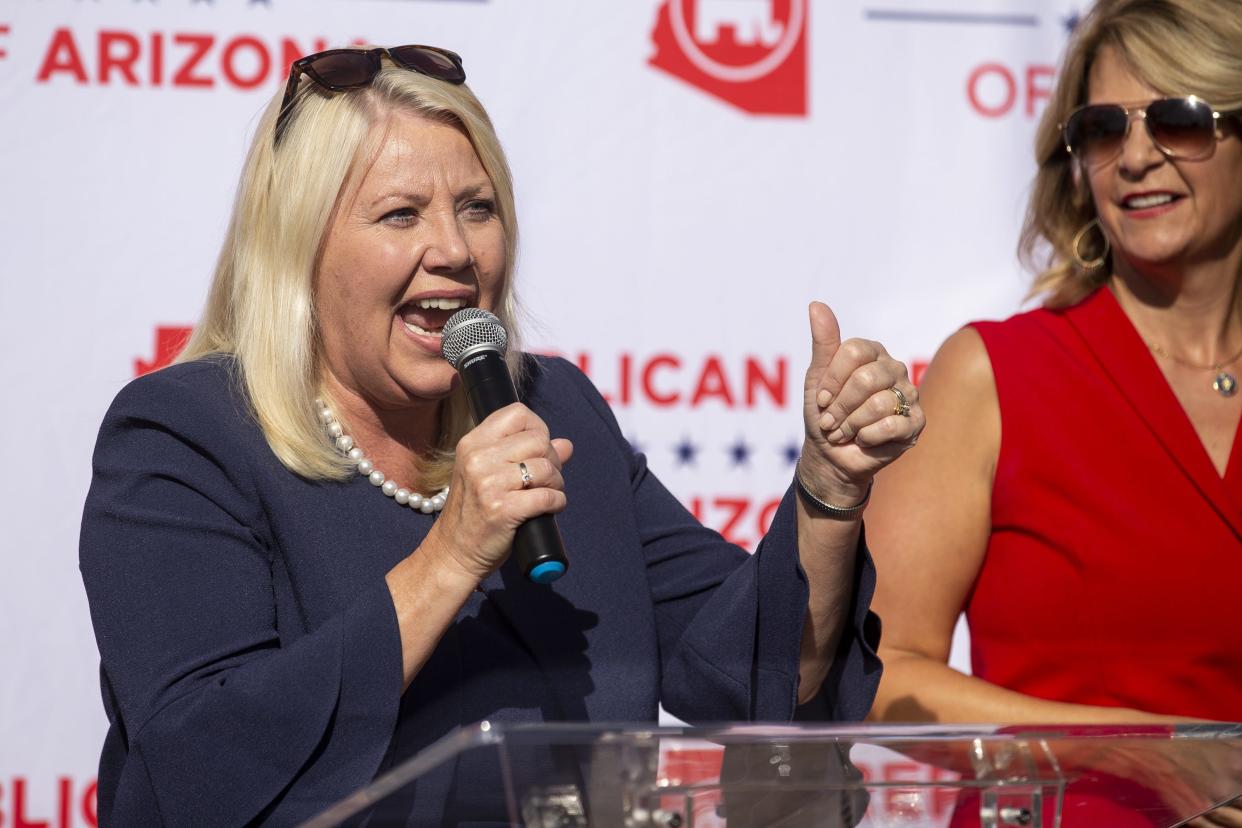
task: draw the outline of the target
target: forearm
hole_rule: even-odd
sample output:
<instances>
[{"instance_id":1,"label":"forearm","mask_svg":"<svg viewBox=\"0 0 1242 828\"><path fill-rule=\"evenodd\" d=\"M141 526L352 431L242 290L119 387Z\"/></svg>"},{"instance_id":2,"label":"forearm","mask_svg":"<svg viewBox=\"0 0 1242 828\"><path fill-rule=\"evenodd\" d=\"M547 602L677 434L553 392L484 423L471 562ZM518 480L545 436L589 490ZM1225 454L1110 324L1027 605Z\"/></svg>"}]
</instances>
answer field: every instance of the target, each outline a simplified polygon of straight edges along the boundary
<instances>
[{"instance_id":1,"label":"forearm","mask_svg":"<svg viewBox=\"0 0 1242 828\"><path fill-rule=\"evenodd\" d=\"M817 693L831 666L833 657L850 617L855 577L855 564L862 520L838 520L812 511L799 499L797 504L799 560L808 579L809 595L800 651L798 703L805 703Z\"/></svg>"},{"instance_id":2,"label":"forearm","mask_svg":"<svg viewBox=\"0 0 1242 828\"><path fill-rule=\"evenodd\" d=\"M877 721L908 722L1107 724L1164 723L1188 720L1127 708L1084 705L1045 700L997 686L980 678L963 674L937 659L923 655L895 649L881 646L880 654L884 664L884 674L870 718Z\"/></svg>"},{"instance_id":3,"label":"forearm","mask_svg":"<svg viewBox=\"0 0 1242 828\"><path fill-rule=\"evenodd\" d=\"M409 685L430 656L477 584L476 580L440 553L433 537L429 536L422 546L390 570L386 577L396 613L400 634L402 653L403 690Z\"/></svg>"},{"instance_id":4,"label":"forearm","mask_svg":"<svg viewBox=\"0 0 1242 828\"><path fill-rule=\"evenodd\" d=\"M827 306L813 301L808 310L812 340L812 358L805 377L803 407L805 437L796 472L801 491L813 505L798 497L798 539L800 560L809 580L810 594L800 653L799 702L809 701L818 691L830 669L853 606L857 550L861 531L861 514L842 521L840 511L862 504L876 473L913 446L925 424L916 389L910 382L906 367L889 355L880 343L859 339L842 340L836 318Z\"/></svg>"}]
</instances>

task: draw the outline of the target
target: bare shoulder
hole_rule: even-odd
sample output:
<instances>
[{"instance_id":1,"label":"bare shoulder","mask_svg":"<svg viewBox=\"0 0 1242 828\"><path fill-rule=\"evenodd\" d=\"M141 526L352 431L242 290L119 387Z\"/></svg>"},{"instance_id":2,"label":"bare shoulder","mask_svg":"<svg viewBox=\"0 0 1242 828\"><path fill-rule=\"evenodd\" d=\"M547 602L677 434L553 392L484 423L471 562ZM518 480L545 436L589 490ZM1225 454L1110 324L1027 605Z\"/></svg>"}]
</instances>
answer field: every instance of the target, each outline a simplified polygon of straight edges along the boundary
<instances>
[{"instance_id":1,"label":"bare shoulder","mask_svg":"<svg viewBox=\"0 0 1242 828\"><path fill-rule=\"evenodd\" d=\"M906 526L912 510L920 510L916 503L927 504L943 521L945 509L956 513L968 502L975 505L972 521L986 524L993 476L1000 443L1000 416L996 387L987 350L979 332L967 326L950 336L937 352L918 387L919 397L928 421L919 444L878 476L875 491L881 503L874 511L880 517L893 517L898 505ZM901 504L886 502L895 497Z\"/></svg>"},{"instance_id":2,"label":"bare shoulder","mask_svg":"<svg viewBox=\"0 0 1242 828\"><path fill-rule=\"evenodd\" d=\"M975 459L987 470L989 487L999 449L1000 433L1000 416L996 385L991 363L983 339L975 328L967 326L951 335L940 348L926 371L918 391L929 421L922 440L931 454Z\"/></svg>"},{"instance_id":3,"label":"bare shoulder","mask_svg":"<svg viewBox=\"0 0 1242 828\"><path fill-rule=\"evenodd\" d=\"M918 444L878 475L866 519L868 538L880 577L873 606L884 620L888 647L947 659L953 627L982 564L991 528L991 492L1000 438L1000 417L991 365L983 339L974 328L966 327L953 334L939 349L918 388L928 423Z\"/></svg>"},{"instance_id":4,"label":"bare shoulder","mask_svg":"<svg viewBox=\"0 0 1242 828\"><path fill-rule=\"evenodd\" d=\"M991 364L986 347L979 332L971 325L960 329L948 338L939 349L924 376L920 389L924 397L929 393L937 395L950 390L956 396L967 395L974 403L996 399L996 386Z\"/></svg>"}]
</instances>

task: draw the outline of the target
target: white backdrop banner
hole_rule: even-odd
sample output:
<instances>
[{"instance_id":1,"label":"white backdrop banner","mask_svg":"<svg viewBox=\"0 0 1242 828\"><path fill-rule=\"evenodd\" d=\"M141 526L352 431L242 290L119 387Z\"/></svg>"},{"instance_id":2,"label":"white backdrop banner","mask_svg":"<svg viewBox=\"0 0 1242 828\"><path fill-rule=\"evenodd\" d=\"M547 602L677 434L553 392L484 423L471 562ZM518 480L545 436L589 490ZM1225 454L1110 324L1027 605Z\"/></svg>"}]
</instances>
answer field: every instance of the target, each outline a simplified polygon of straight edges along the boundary
<instances>
[{"instance_id":1,"label":"white backdrop banner","mask_svg":"<svg viewBox=\"0 0 1242 828\"><path fill-rule=\"evenodd\" d=\"M96 431L108 404L124 382L169 360L200 312L248 139L264 102L281 88L292 59L312 51L359 42L438 44L462 53L470 84L492 113L515 172L522 236L518 281L531 349L563 354L584 368L610 400L627 435L669 487L705 522L746 547L759 539L790 477L800 438L799 387L809 352L805 305L818 297L833 306L846 334L879 339L918 371L945 337L970 319L1004 317L1018 309L1028 283L1014 252L1033 164L1031 142L1069 32L1085 0L155 0L0 0L0 376L13 468L0 481L0 626L5 656L0 683L0 826L94 826L94 775L106 724L98 694L97 654L76 562L79 525ZM902 779L907 767L878 758L867 772ZM953 661L969 667L960 645Z\"/></svg>"}]
</instances>

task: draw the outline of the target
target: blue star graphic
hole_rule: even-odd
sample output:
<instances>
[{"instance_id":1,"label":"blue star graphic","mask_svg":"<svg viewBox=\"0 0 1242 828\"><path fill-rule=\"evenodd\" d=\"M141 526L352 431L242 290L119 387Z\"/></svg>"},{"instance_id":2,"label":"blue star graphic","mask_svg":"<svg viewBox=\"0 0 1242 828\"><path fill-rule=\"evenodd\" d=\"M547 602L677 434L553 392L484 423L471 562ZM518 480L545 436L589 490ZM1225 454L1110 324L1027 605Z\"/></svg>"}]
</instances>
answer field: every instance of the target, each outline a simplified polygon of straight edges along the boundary
<instances>
[{"instance_id":1,"label":"blue star graphic","mask_svg":"<svg viewBox=\"0 0 1242 828\"><path fill-rule=\"evenodd\" d=\"M699 448L691 442L689 438L685 437L681 442L674 446L674 451L679 465L693 465Z\"/></svg>"},{"instance_id":2,"label":"blue star graphic","mask_svg":"<svg viewBox=\"0 0 1242 828\"><path fill-rule=\"evenodd\" d=\"M780 450L787 465L792 466L796 463L800 456L801 446L797 441L791 441Z\"/></svg>"},{"instance_id":3,"label":"blue star graphic","mask_svg":"<svg viewBox=\"0 0 1242 828\"><path fill-rule=\"evenodd\" d=\"M730 446L728 450L732 463L735 467L748 465L750 455L752 451L751 447L745 442L744 438L739 436L737 440Z\"/></svg>"},{"instance_id":4,"label":"blue star graphic","mask_svg":"<svg viewBox=\"0 0 1242 828\"><path fill-rule=\"evenodd\" d=\"M1062 18L1062 23L1067 34L1071 34L1074 32L1081 20L1081 15L1076 11L1072 11L1066 16Z\"/></svg>"}]
</instances>

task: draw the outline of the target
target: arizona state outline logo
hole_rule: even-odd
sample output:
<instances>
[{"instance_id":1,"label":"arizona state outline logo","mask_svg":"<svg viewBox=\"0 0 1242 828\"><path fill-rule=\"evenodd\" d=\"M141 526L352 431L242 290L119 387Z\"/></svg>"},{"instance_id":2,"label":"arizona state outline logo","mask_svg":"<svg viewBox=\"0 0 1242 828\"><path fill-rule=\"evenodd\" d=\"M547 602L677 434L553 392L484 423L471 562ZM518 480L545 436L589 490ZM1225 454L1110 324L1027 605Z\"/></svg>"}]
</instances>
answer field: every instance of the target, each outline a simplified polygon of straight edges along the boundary
<instances>
[{"instance_id":1,"label":"arizona state outline logo","mask_svg":"<svg viewBox=\"0 0 1242 828\"><path fill-rule=\"evenodd\" d=\"M656 50L649 64L751 114L799 116L807 115L807 36L808 0L663 0L652 35Z\"/></svg>"}]
</instances>

